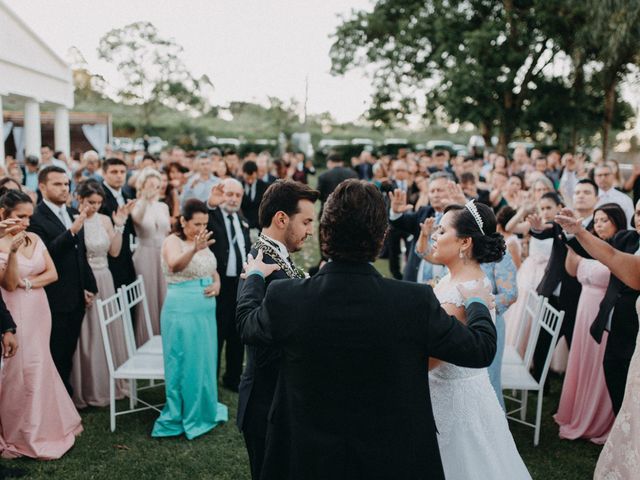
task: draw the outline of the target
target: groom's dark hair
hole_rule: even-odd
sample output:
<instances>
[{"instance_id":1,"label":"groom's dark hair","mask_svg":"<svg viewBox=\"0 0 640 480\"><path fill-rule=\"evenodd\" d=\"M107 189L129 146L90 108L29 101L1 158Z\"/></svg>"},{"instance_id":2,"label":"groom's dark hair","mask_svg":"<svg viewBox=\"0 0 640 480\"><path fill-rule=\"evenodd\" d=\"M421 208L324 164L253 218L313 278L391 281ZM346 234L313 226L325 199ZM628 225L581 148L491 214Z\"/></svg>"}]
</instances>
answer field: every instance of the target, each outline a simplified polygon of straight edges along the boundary
<instances>
[{"instance_id":1,"label":"groom's dark hair","mask_svg":"<svg viewBox=\"0 0 640 480\"><path fill-rule=\"evenodd\" d=\"M350 179L342 182L329 197L325 205L320 223L320 241L323 257L327 259L360 262L373 262L378 256L383 244L388 227L387 213L384 199L381 193L373 184L358 180Z\"/></svg>"},{"instance_id":2,"label":"groom's dark hair","mask_svg":"<svg viewBox=\"0 0 640 480\"><path fill-rule=\"evenodd\" d=\"M291 217L299 212L299 201L303 200L307 200L313 203L319 198L319 192L300 182L289 180L277 180L265 191L259 207L258 218L259 224L261 228L266 228L270 226L273 218L277 212L281 211Z\"/></svg>"}]
</instances>

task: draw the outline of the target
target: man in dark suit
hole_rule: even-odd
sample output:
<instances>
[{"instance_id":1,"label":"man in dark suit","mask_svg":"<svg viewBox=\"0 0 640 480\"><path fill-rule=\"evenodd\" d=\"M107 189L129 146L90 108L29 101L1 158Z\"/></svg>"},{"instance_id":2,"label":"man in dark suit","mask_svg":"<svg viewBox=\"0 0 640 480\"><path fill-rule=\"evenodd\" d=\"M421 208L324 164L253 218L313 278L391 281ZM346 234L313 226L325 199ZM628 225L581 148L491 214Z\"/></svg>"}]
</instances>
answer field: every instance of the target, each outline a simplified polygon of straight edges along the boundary
<instances>
[{"instance_id":1,"label":"man in dark suit","mask_svg":"<svg viewBox=\"0 0 640 480\"><path fill-rule=\"evenodd\" d=\"M600 305L598 314L591 327L591 335L600 344L605 330L609 331L603 362L604 373L614 412L617 415L622 405L630 362L636 346L636 338L638 334L638 317L635 312L635 303L640 292L629 287L616 277L612 275L606 293ZM640 228L636 222L636 231L624 231L618 232L611 242L613 247L626 253L634 254L638 249L640 236L638 232ZM636 206L635 218L640 220L640 200Z\"/></svg>"},{"instance_id":2,"label":"man in dark suit","mask_svg":"<svg viewBox=\"0 0 640 480\"><path fill-rule=\"evenodd\" d=\"M244 191L242 184L236 179L228 179L212 188L208 203L209 215L208 230L213 233L215 243L210 247L216 257L218 263L217 268L221 280L220 293L217 298L216 317L218 333L218 377L220 366L220 358L223 347L226 343L225 355L226 369L222 379L223 385L231 391L238 391L244 356L244 348L240 340L235 324L236 302L238 282L242 271L242 267L250 248L249 226L246 221L239 213Z\"/></svg>"},{"instance_id":3,"label":"man in dark suit","mask_svg":"<svg viewBox=\"0 0 640 480\"><path fill-rule=\"evenodd\" d=\"M318 178L317 188L320 196L321 206L320 215L329 196L343 180L359 177L353 169L345 167L342 158L337 154L330 154L327 158L327 171L321 174Z\"/></svg>"},{"instance_id":4,"label":"man in dark suit","mask_svg":"<svg viewBox=\"0 0 640 480\"><path fill-rule=\"evenodd\" d=\"M584 257L590 257L574 238L567 238L560 225L554 222L543 224L537 214L529 217L532 229L531 233L532 237L540 239L554 238L550 257L542 279L537 288L537 293L549 299L550 304L554 307L565 312L560 337L564 336L570 349L574 328L578 301L581 291L581 285L576 278L568 274L565 267L567 248L570 247L580 255ZM597 186L590 180L580 180L575 188L573 198L574 207L579 213L586 228L592 231L593 227L593 211L597 202ZM540 378L552 336L541 330L534 354L534 361L533 374L536 379ZM543 197L553 197L554 193L546 193Z\"/></svg>"},{"instance_id":5,"label":"man in dark suit","mask_svg":"<svg viewBox=\"0 0 640 480\"><path fill-rule=\"evenodd\" d=\"M258 178L258 171L257 164L253 161L249 160L244 163L242 167L244 194L242 200L241 209L244 216L247 220L250 229L259 229L258 213L259 207L263 196L268 186L265 182Z\"/></svg>"},{"instance_id":6,"label":"man in dark suit","mask_svg":"<svg viewBox=\"0 0 640 480\"><path fill-rule=\"evenodd\" d=\"M263 253L265 263L278 265L280 269L268 277L267 283L277 279L304 278L304 273L293 264L289 254L301 249L306 238L312 234L315 213L314 204L318 197L318 192L303 184L296 182L279 180L269 187L260 206L260 223L263 229L259 239L250 252L255 257L260 249ZM250 462L252 479L259 480L264 456L268 419L268 413L272 403L280 367L280 350L266 346L247 346L247 363L241 378L238 402L237 424L244 436Z\"/></svg>"},{"instance_id":7,"label":"man in dark suit","mask_svg":"<svg viewBox=\"0 0 640 480\"><path fill-rule=\"evenodd\" d=\"M113 214L117 211L119 207L130 206L133 198L125 189L127 170L126 164L123 160L116 158L108 158L103 163L103 185L105 193L105 199L100 210L101 213L107 216L111 219ZM116 289L123 285L127 285L136 280L136 274L132 259L132 253L130 247L130 239L131 235L136 235L131 217L129 216L124 226L122 247L117 257L108 256L109 268L113 278Z\"/></svg>"},{"instance_id":8,"label":"man in dark suit","mask_svg":"<svg viewBox=\"0 0 640 480\"><path fill-rule=\"evenodd\" d=\"M271 410L262 480L313 478L350 479L444 479L431 405L426 367L430 355L461 366L481 368L491 364L496 348L496 331L485 303L490 299L488 291L481 287L463 293L467 301L467 326L446 314L429 286L385 279L370 264L379 253L387 227L386 205L379 191L371 184L350 180L339 186L327 203L320 227L323 254L332 260L310 279L276 280L267 287L263 278L278 267L263 264L261 255L247 264L247 279L239 296L237 320L242 337L247 343L273 345L282 349L280 373Z\"/></svg>"},{"instance_id":9,"label":"man in dark suit","mask_svg":"<svg viewBox=\"0 0 640 480\"><path fill-rule=\"evenodd\" d=\"M36 207L30 222L29 230L40 236L54 261L59 279L45 288L52 316L52 325L50 345L53 360L62 379L71 396L72 390L69 380L72 367L72 361L78 340L86 305L90 305L97 291L96 282L86 256L83 229L86 213L67 207L66 203L69 198L69 179L64 170L56 166L49 166L40 171L38 181L44 200Z\"/></svg>"}]
</instances>

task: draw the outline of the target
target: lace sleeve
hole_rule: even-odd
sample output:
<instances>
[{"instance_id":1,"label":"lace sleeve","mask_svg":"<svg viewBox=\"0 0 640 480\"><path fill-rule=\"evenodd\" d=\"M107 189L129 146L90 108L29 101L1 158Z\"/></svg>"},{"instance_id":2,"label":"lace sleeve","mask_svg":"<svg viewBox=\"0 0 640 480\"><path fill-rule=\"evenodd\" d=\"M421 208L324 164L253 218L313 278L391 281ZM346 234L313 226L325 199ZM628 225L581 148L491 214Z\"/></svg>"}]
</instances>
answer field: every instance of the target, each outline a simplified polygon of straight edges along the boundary
<instances>
[{"instance_id":1,"label":"lace sleeve","mask_svg":"<svg viewBox=\"0 0 640 480\"><path fill-rule=\"evenodd\" d=\"M517 270L510 254L507 252L501 261L495 264L494 271L495 278L494 281L496 292L495 298L496 308L496 313L501 316L507 309L517 298L517 287L516 280Z\"/></svg>"}]
</instances>

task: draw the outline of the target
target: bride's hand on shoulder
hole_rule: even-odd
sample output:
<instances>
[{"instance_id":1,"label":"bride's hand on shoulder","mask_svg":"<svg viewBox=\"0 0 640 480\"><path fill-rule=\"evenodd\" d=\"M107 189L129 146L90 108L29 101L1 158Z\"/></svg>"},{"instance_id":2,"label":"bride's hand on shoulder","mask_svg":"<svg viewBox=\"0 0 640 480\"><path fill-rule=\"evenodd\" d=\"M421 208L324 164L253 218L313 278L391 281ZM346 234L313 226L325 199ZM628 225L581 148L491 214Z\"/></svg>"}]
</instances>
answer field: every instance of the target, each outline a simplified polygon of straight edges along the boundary
<instances>
[{"instance_id":1,"label":"bride's hand on shoulder","mask_svg":"<svg viewBox=\"0 0 640 480\"><path fill-rule=\"evenodd\" d=\"M481 300L486 304L489 309L495 308L495 298L490 289L481 282L477 281L471 286L467 287L461 284L457 286L458 290L462 297L465 302L471 298L477 298Z\"/></svg>"}]
</instances>

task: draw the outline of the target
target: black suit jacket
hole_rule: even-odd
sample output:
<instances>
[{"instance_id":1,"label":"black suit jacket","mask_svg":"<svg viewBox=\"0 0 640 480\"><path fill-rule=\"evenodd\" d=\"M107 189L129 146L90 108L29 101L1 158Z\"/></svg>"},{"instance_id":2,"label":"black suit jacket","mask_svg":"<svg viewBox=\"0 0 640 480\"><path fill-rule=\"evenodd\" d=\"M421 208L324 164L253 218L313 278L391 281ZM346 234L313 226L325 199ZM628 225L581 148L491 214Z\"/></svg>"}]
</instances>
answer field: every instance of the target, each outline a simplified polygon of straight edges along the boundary
<instances>
[{"instance_id":1,"label":"black suit jacket","mask_svg":"<svg viewBox=\"0 0 640 480\"><path fill-rule=\"evenodd\" d=\"M638 318L634 309L636 300L640 292L627 286L619 279L612 275L609 284L599 308L598 314L591 326L590 332L595 340L600 343L608 322L611 311L615 308L617 313L624 313L623 320L617 315L611 326L611 331L607 340L609 347L615 347L614 351L622 358L631 358L635 348L635 342L638 331ZM632 254L638 250L640 236L636 231L626 230L617 233L610 243L617 249ZM619 319L624 321L616 321Z\"/></svg>"},{"instance_id":2,"label":"black suit jacket","mask_svg":"<svg viewBox=\"0 0 640 480\"><path fill-rule=\"evenodd\" d=\"M135 235L135 231L131 217L129 216L124 228L122 247L117 257L108 256L109 269L113 277L114 283L116 289L123 285L127 285L136 280L136 273L132 258L132 253L130 247L130 235ZM118 208L117 200L107 186L103 182L103 186L106 196L102 206L99 212L112 219L112 215ZM134 199L122 189L122 194L125 202Z\"/></svg>"},{"instance_id":3,"label":"black suit jacket","mask_svg":"<svg viewBox=\"0 0 640 480\"><path fill-rule=\"evenodd\" d=\"M256 411L252 418L264 418L264 432L266 436L266 419L272 403L278 377L281 353L279 349L269 346L248 345L246 350L247 352L246 365L240 381L238 402L237 425L239 429L243 430L245 412L251 399L251 408ZM266 279L267 287L272 281L289 278L283 270L277 270ZM271 256L264 254L263 261L268 264L276 263ZM241 280L238 289L239 293L242 289L244 281ZM255 257L258 252L252 248L250 253Z\"/></svg>"},{"instance_id":4,"label":"black suit jacket","mask_svg":"<svg viewBox=\"0 0 640 480\"><path fill-rule=\"evenodd\" d=\"M484 305L474 304L467 310L468 326L447 315L429 286L385 279L370 264L333 261L324 266L317 275L308 279L275 280L267 288L263 279L255 275L249 277L239 295L236 319L241 337L245 343L275 345L283 349L280 373L272 406L262 480L309 479L444 479L436 436L436 427L431 409L427 369L428 356L433 356L458 365L476 368L486 367L492 362L496 348L496 332L488 310Z\"/></svg>"},{"instance_id":5,"label":"black suit jacket","mask_svg":"<svg viewBox=\"0 0 640 480\"><path fill-rule=\"evenodd\" d=\"M318 178L317 188L319 192L319 196L321 203L321 209L320 214L322 214L323 207L329 195L336 189L339 184L345 180L359 177L353 169L345 167L336 167L321 174Z\"/></svg>"},{"instance_id":6,"label":"black suit jacket","mask_svg":"<svg viewBox=\"0 0 640 480\"><path fill-rule=\"evenodd\" d=\"M213 232L213 237L216 241L210 248L216 257L217 261L217 271L222 276L226 276L228 261L230 250L230 240L227 236L227 232L224 219L223 217L224 213L221 208L209 209L208 231ZM249 253L251 247L248 224L240 215L240 220L245 246L246 253Z\"/></svg>"},{"instance_id":7,"label":"black suit jacket","mask_svg":"<svg viewBox=\"0 0 640 480\"><path fill-rule=\"evenodd\" d=\"M57 281L45 287L51 311L61 313L74 311L79 308L84 308L84 289L97 294L97 286L91 269L87 261L83 228L76 236L72 234L46 204L42 202L36 206L34 213L30 220L29 231L38 234L47 248L57 269L58 277ZM66 208L71 220L79 212L75 209Z\"/></svg>"},{"instance_id":8,"label":"black suit jacket","mask_svg":"<svg viewBox=\"0 0 640 480\"><path fill-rule=\"evenodd\" d=\"M391 226L409 235L413 236L409 249L410 249L408 258L403 275L403 280L407 281L416 282L421 259L415 252L415 246L420 234L420 225L427 218L435 216L435 211L432 206L427 205L414 212L407 212L397 219L390 221Z\"/></svg>"},{"instance_id":9,"label":"black suit jacket","mask_svg":"<svg viewBox=\"0 0 640 480\"><path fill-rule=\"evenodd\" d=\"M254 199L252 201L250 195L244 194L241 205L241 209L244 217L246 218L250 228L259 228L258 214L261 201L264 194L269 185L259 179L256 182L256 191ZM246 184L243 184L243 188L245 188Z\"/></svg>"}]
</instances>

